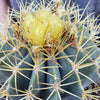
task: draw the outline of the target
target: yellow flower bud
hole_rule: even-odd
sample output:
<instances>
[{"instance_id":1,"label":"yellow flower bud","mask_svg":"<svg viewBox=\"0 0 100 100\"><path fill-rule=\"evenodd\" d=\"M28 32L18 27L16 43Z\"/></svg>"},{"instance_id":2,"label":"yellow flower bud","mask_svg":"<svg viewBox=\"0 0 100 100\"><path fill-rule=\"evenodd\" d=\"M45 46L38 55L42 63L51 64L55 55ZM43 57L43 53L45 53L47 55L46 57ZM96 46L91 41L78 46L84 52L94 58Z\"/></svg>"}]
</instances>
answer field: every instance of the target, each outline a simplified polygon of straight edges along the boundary
<instances>
[{"instance_id":1,"label":"yellow flower bud","mask_svg":"<svg viewBox=\"0 0 100 100\"><path fill-rule=\"evenodd\" d=\"M38 9L35 15L33 15L30 13L26 15L23 19L23 25L22 23L25 38L27 38L31 44L33 44L35 46L41 46L48 45L44 43L49 40L45 40L47 39L46 37L47 35L45 34L50 33L50 38L52 38L54 42L60 41L58 40L61 39L62 33L63 35L64 27L64 23L57 15L53 14L52 13L50 10L51 9L43 8L42 9Z\"/></svg>"}]
</instances>

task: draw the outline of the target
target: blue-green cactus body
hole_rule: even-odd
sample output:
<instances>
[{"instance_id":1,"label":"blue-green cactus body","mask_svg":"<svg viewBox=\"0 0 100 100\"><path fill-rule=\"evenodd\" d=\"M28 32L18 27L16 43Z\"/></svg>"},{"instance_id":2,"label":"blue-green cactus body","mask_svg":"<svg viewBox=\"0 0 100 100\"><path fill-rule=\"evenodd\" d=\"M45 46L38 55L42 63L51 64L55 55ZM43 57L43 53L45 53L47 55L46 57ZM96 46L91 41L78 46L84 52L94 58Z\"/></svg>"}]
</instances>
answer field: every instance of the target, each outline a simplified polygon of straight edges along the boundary
<instances>
[{"instance_id":1,"label":"blue-green cactus body","mask_svg":"<svg viewBox=\"0 0 100 100\"><path fill-rule=\"evenodd\" d=\"M88 28L84 28L81 24L74 23L78 30L77 37L73 34L67 33L67 35L66 36L65 32L61 38L60 43L57 45L54 44L54 48L50 48L50 51L48 51L49 45L46 49L44 46L42 50L40 47L40 50L36 49L33 53L32 48L33 46L26 39L26 43L16 39L14 29L9 27L8 32L8 37L7 35L8 40L7 41L5 37L5 42L1 43L0 46L0 82L4 83L1 88L0 91L2 91L2 89L6 89L8 93L8 94L4 95L8 97L12 100L34 100L32 99L41 100L66 100L66 98L69 100L81 100L81 99L85 100L83 96L84 96L84 92L86 87L90 85L92 83L96 84L98 86L97 84L100 83L100 75L98 72L100 64L100 50L92 39L89 38L89 33L90 35ZM74 36L71 41L71 35ZM71 28L72 27L74 27L72 22ZM67 18L66 16L65 21Z\"/></svg>"}]
</instances>

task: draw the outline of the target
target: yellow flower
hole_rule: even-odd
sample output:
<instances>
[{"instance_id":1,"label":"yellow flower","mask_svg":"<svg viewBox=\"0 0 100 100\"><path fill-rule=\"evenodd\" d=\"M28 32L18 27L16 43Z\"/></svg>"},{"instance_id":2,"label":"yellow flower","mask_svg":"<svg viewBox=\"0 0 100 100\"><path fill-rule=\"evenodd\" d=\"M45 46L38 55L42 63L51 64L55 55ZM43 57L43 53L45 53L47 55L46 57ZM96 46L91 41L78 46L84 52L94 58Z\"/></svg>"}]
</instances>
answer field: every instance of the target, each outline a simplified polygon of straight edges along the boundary
<instances>
[{"instance_id":1,"label":"yellow flower","mask_svg":"<svg viewBox=\"0 0 100 100\"><path fill-rule=\"evenodd\" d=\"M45 39L47 39L46 36L47 36L46 34L50 33L50 38L52 38L53 42L55 42L59 41L59 38L60 40L64 30L64 22L61 20L62 19L55 14L53 13L52 12L50 9L46 8L41 8L41 9L39 8L36 13L35 15L31 13L26 14L26 15L23 19L22 25L24 33L24 37L28 39L30 43L34 46L40 46L49 45L44 43L47 43L48 40Z\"/></svg>"}]
</instances>

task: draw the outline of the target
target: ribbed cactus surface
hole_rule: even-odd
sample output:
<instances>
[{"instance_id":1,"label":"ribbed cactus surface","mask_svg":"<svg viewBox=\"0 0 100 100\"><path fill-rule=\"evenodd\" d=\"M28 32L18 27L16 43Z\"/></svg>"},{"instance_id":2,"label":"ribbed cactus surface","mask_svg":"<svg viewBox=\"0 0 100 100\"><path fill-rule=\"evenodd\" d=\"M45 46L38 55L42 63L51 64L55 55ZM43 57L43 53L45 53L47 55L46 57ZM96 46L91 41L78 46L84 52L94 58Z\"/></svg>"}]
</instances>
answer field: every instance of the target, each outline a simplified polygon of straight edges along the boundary
<instances>
[{"instance_id":1,"label":"ribbed cactus surface","mask_svg":"<svg viewBox=\"0 0 100 100\"><path fill-rule=\"evenodd\" d=\"M100 76L99 72L100 66L100 48L98 47L100 42L98 40L99 26L96 25L96 19L92 18L91 19L89 14L85 19L81 20L81 19L84 14L86 8L80 16L80 8L74 4L70 7L70 2L65 3L61 0L54 0L42 1L34 1L31 3L26 2L25 5L19 2L18 1L19 8L20 6L20 11L16 11L12 9L9 15L8 20L7 26L6 35L2 35L2 33L0 33L1 38L3 42L0 42L0 81L2 85L0 89L0 98L6 97L6 100L10 99L11 100L87 100L91 98L95 100L99 100L100 99L99 95L93 95L92 93L97 92L95 91L100 91L100 87L98 85L100 82ZM96 88L89 90L84 89L92 83L96 84Z\"/></svg>"}]
</instances>

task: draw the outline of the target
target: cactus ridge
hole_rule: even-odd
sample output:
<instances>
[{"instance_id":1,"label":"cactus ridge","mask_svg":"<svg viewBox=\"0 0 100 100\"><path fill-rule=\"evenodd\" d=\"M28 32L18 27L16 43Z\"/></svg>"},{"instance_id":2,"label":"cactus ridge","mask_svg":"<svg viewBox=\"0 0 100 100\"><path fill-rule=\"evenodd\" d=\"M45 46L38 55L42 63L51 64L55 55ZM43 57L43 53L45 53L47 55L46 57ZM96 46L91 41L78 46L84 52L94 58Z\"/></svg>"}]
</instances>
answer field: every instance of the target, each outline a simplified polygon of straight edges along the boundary
<instances>
[{"instance_id":1,"label":"cactus ridge","mask_svg":"<svg viewBox=\"0 0 100 100\"><path fill-rule=\"evenodd\" d=\"M79 6L74 3L71 7L69 2L64 2L61 0L46 0L32 1L32 3L25 2L27 3L25 5L17 0L20 10L21 11L16 11L13 8L8 17L12 23L8 23L6 35L0 34L2 42L0 42L0 82L2 85L0 88L0 98L4 97L8 100L38 100L66 100L66 98L69 100L87 100L90 98L95 100L99 100L100 98L98 95L93 95L94 92L100 91L100 87L98 85L100 82L100 76L99 72L100 68L100 48L98 47L100 43L98 40L100 38L97 36L99 33L99 25L96 24L97 19L91 18L91 15L89 15L84 19L82 19L88 4L82 14L80 14L81 9L79 9ZM86 87L93 83L97 86L94 89L86 90ZM16 21L12 20L16 17ZM11 25L11 27L8 26Z\"/></svg>"}]
</instances>

